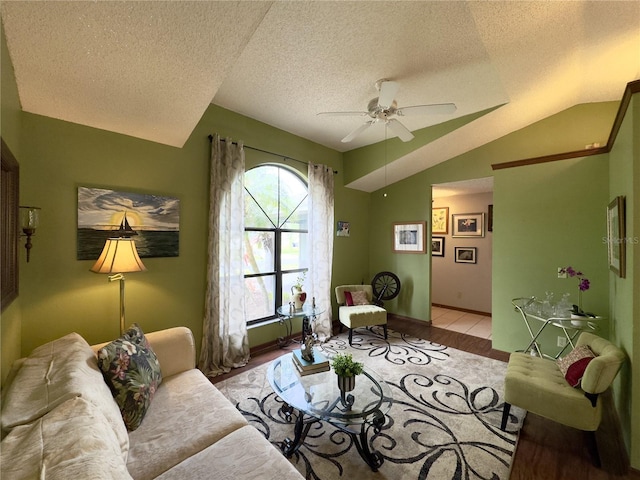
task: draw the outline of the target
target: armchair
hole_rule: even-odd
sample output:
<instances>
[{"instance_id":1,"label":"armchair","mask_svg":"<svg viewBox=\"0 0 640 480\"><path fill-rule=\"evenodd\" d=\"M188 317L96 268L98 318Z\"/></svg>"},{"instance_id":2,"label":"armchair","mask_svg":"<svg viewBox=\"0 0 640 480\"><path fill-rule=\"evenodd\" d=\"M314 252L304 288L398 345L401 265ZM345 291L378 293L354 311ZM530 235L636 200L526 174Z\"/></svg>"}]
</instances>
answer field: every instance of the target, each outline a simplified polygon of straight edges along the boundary
<instances>
[{"instance_id":1,"label":"armchair","mask_svg":"<svg viewBox=\"0 0 640 480\"><path fill-rule=\"evenodd\" d=\"M501 428L505 430L511 404L548 419L583 431L597 431L602 415L602 401L598 396L609 388L626 358L625 354L616 346L607 340L584 331L577 340L576 347L587 344L596 357L587 364L579 387L572 387L566 380L555 361L533 356L526 353L512 353L508 363L504 386L505 400Z\"/></svg>"},{"instance_id":2,"label":"armchair","mask_svg":"<svg viewBox=\"0 0 640 480\"><path fill-rule=\"evenodd\" d=\"M353 329L366 326L383 325L385 340L387 337L387 313L385 309L376 305L371 304L373 296L371 285L343 285L335 288L336 297L339 308L340 332L342 332L343 325L349 327L349 344L352 345L352 337ZM355 292L363 292L368 304L362 304L348 305L347 297Z\"/></svg>"}]
</instances>

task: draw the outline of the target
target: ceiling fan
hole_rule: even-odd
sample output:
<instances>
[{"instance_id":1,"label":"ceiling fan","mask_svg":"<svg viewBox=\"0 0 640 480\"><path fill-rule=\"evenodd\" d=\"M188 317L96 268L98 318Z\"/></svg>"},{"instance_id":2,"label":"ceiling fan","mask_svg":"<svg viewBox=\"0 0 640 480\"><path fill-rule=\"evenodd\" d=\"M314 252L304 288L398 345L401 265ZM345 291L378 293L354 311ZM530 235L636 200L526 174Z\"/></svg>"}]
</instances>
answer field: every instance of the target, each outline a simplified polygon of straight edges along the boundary
<instances>
[{"instance_id":1,"label":"ceiling fan","mask_svg":"<svg viewBox=\"0 0 640 480\"><path fill-rule=\"evenodd\" d=\"M395 117L436 114L452 114L457 110L454 103L419 105L398 108L395 96L400 86L397 82L384 79L375 82L375 87L379 92L379 96L370 101L366 111L322 112L316 115L329 116L368 116L372 118L340 140L344 143L350 142L372 125L380 121L385 122L402 141L407 142L413 139L414 135Z\"/></svg>"}]
</instances>

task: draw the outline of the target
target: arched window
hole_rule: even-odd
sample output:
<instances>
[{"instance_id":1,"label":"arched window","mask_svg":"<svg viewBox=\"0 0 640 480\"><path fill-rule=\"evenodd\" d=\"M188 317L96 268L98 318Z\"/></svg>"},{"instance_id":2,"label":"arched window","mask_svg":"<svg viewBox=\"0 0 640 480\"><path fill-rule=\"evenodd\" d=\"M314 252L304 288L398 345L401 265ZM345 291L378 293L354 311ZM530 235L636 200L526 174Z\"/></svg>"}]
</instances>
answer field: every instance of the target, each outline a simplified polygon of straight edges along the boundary
<instances>
[{"instance_id":1,"label":"arched window","mask_svg":"<svg viewBox=\"0 0 640 480\"><path fill-rule=\"evenodd\" d=\"M308 268L308 190L306 182L297 173L284 167L275 165L261 165L245 172L245 227L244 250L245 306L245 319L249 325L276 318L276 308L289 302L291 288L296 282L297 278L305 274Z\"/></svg>"}]
</instances>

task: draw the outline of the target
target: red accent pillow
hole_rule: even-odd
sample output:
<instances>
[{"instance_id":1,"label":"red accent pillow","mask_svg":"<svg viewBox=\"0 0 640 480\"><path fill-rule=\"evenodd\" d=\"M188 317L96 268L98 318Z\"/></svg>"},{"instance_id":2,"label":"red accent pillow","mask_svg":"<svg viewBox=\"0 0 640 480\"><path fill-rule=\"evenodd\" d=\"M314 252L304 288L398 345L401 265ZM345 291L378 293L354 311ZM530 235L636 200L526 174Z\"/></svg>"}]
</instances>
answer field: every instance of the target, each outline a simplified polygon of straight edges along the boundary
<instances>
[{"instance_id":1,"label":"red accent pillow","mask_svg":"<svg viewBox=\"0 0 640 480\"><path fill-rule=\"evenodd\" d=\"M350 291L345 291L344 294L345 298L345 302L346 306L352 306L354 305L352 296Z\"/></svg>"},{"instance_id":2,"label":"red accent pillow","mask_svg":"<svg viewBox=\"0 0 640 480\"><path fill-rule=\"evenodd\" d=\"M560 370L567 381L572 387L579 387L586 368L595 355L587 345L580 345L563 358L558 359L557 363Z\"/></svg>"}]
</instances>

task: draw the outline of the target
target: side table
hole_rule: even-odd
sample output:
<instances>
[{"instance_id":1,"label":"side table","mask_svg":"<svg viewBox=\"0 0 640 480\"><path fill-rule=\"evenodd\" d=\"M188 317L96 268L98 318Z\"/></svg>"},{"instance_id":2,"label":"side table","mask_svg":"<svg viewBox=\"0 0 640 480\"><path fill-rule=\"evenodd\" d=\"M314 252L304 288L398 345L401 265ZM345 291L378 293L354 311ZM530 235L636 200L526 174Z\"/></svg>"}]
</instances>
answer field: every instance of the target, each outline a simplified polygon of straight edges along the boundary
<instances>
[{"instance_id":1,"label":"side table","mask_svg":"<svg viewBox=\"0 0 640 480\"><path fill-rule=\"evenodd\" d=\"M278 344L281 348L293 342L291 338L292 330L292 320L295 318L302 318L302 332L301 343L305 343L306 335L312 335L311 322L315 321L316 317L321 314L324 313L325 309L320 307L305 304L302 309L290 311L289 305L284 305L277 308L277 312L280 323L286 328L286 335L278 338Z\"/></svg>"}]
</instances>

